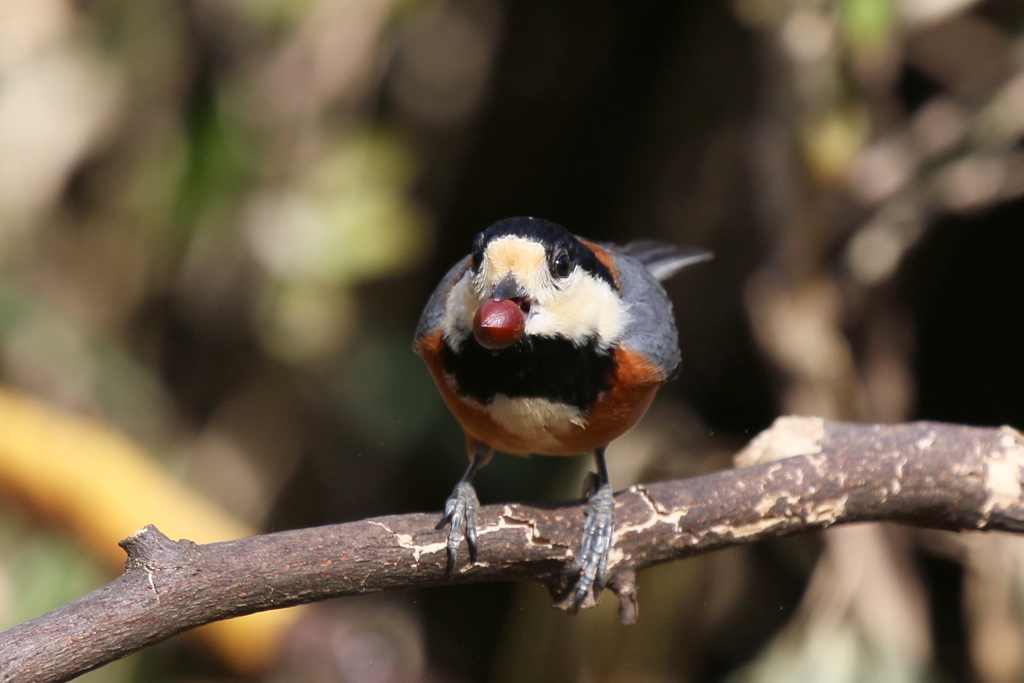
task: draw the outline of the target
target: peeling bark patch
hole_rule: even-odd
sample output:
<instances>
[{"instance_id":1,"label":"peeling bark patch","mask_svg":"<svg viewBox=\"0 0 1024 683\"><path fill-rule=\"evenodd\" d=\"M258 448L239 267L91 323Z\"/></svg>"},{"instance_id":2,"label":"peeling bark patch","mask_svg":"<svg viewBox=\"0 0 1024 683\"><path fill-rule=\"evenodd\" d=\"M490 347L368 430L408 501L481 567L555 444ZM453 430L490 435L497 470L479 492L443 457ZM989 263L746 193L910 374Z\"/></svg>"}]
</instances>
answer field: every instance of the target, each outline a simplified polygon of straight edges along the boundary
<instances>
[{"instance_id":1,"label":"peeling bark patch","mask_svg":"<svg viewBox=\"0 0 1024 683\"><path fill-rule=\"evenodd\" d=\"M1002 450L993 452L984 457L985 472L984 477L984 489L988 496L981 510L982 516L978 524L979 528L985 528L993 512L1005 510L1022 505L1021 467L1024 466L1024 439L1018 431L1004 425L999 432L999 440Z\"/></svg>"},{"instance_id":2,"label":"peeling bark patch","mask_svg":"<svg viewBox=\"0 0 1024 683\"><path fill-rule=\"evenodd\" d=\"M804 519L806 523L820 525L824 527L830 526L844 515L849 497L846 494L836 499L823 501L811 507Z\"/></svg>"},{"instance_id":3,"label":"peeling bark patch","mask_svg":"<svg viewBox=\"0 0 1024 683\"><path fill-rule=\"evenodd\" d=\"M790 522L791 518L781 517L770 517L743 524L728 524L712 526L707 532L719 536L729 536L734 539L741 539L761 534L783 524Z\"/></svg>"},{"instance_id":4,"label":"peeling bark patch","mask_svg":"<svg viewBox=\"0 0 1024 683\"><path fill-rule=\"evenodd\" d=\"M528 516L522 515L517 516L510 505L505 505L496 525L490 525L478 529L478 537L507 529L518 529L524 532L525 540L529 543L565 547L564 544L556 543L549 538L540 533L535 520Z\"/></svg>"},{"instance_id":5,"label":"peeling bark patch","mask_svg":"<svg viewBox=\"0 0 1024 683\"><path fill-rule=\"evenodd\" d=\"M629 491L640 495L645 502L652 510L655 514L666 514L670 511L659 502L655 499L647 487L641 484L637 484L630 487Z\"/></svg>"},{"instance_id":6,"label":"peeling bark patch","mask_svg":"<svg viewBox=\"0 0 1024 683\"><path fill-rule=\"evenodd\" d=\"M848 496L823 501L810 505L803 510L803 514L795 514L790 509L798 503L797 498L787 494L766 497L759 502L755 509L763 518L745 523L716 525L708 529L708 533L720 536L728 536L734 539L741 539L763 534L782 525L808 525L828 527L841 518L845 512ZM786 507L781 514L768 514L780 503Z\"/></svg>"},{"instance_id":7,"label":"peeling bark patch","mask_svg":"<svg viewBox=\"0 0 1024 683\"><path fill-rule=\"evenodd\" d=\"M792 456L818 454L822 449L822 440L825 435L825 421L818 417L785 416L776 419L771 427L758 435L741 451L734 458L735 467L743 467L770 462Z\"/></svg>"},{"instance_id":8,"label":"peeling bark patch","mask_svg":"<svg viewBox=\"0 0 1024 683\"><path fill-rule=\"evenodd\" d=\"M901 481L904 476L904 469L907 463L907 457L905 456L897 459L894 469L895 477L890 484L889 488L892 496L899 495L902 490L902 485ZM934 434L930 434L929 439L929 447L934 438ZM920 439L917 443L917 448L922 449Z\"/></svg>"},{"instance_id":9,"label":"peeling bark patch","mask_svg":"<svg viewBox=\"0 0 1024 683\"><path fill-rule=\"evenodd\" d=\"M771 511L777 506L781 504L783 507L783 514L799 502L799 496L787 494L769 495L764 497L756 504L754 508L757 513L762 516L768 516Z\"/></svg>"},{"instance_id":10,"label":"peeling bark patch","mask_svg":"<svg viewBox=\"0 0 1024 683\"><path fill-rule=\"evenodd\" d=\"M640 485L631 486L630 491L639 495L651 511L651 515L640 523L617 525L613 537L613 543L617 543L619 539L629 533L641 533L659 524L668 524L674 527L678 528L681 519L689 514L691 508L687 506L682 506L670 511L657 501L644 486Z\"/></svg>"},{"instance_id":11,"label":"peeling bark patch","mask_svg":"<svg viewBox=\"0 0 1024 683\"><path fill-rule=\"evenodd\" d=\"M481 538L487 535L508 530L520 531L527 543L544 545L548 547L558 547L565 548L569 546L553 541L540 532L535 520L526 515L516 514L512 506L506 505L495 523L477 527L477 537ZM393 537L399 547L412 551L414 562L418 564L424 555L430 555L445 552L447 547L447 541L443 540L430 543L417 543L413 535L395 531L384 523L374 520L366 521L385 530ZM484 562L478 561L470 566L489 566Z\"/></svg>"},{"instance_id":12,"label":"peeling bark patch","mask_svg":"<svg viewBox=\"0 0 1024 683\"><path fill-rule=\"evenodd\" d=\"M446 550L447 545L446 541L442 541L423 545L415 543L412 535L398 532L396 532L386 525L374 520L366 520L371 524L381 527L386 531L391 534L401 548L412 550L415 563L419 563L421 556L425 554L432 554Z\"/></svg>"}]
</instances>

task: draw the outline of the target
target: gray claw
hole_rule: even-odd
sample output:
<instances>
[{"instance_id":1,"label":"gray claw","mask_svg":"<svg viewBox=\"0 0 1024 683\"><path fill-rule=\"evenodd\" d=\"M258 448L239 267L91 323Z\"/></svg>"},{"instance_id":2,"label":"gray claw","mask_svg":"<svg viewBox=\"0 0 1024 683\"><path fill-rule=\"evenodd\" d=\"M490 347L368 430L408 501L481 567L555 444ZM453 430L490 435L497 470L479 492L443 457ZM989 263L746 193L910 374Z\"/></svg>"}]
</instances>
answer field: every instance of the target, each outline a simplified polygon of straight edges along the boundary
<instances>
[{"instance_id":1,"label":"gray claw","mask_svg":"<svg viewBox=\"0 0 1024 683\"><path fill-rule=\"evenodd\" d=\"M444 515L435 528L439 530L450 523L450 527L447 542L447 560L446 571L449 575L454 571L459 545L464 534L466 539L469 551L471 564L476 561L477 553L477 543L476 518L479 505L478 497L471 483L467 481L462 481L457 484L451 495L446 501Z\"/></svg>"},{"instance_id":2,"label":"gray claw","mask_svg":"<svg viewBox=\"0 0 1024 683\"><path fill-rule=\"evenodd\" d=\"M570 575L579 575L572 591L572 604L575 609L581 606L592 589L596 597L604 587L606 570L614 529L614 501L610 485L603 484L589 497L580 552L569 570Z\"/></svg>"}]
</instances>

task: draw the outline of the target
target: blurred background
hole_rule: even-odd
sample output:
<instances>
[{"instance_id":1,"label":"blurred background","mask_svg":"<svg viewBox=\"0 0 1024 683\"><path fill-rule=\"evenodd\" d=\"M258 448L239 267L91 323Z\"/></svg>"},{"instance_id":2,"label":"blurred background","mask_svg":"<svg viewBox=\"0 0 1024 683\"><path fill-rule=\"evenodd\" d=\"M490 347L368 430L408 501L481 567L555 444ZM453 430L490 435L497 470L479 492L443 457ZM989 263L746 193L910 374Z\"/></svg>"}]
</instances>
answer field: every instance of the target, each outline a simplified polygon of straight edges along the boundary
<instances>
[{"instance_id":1,"label":"blurred background","mask_svg":"<svg viewBox=\"0 0 1024 683\"><path fill-rule=\"evenodd\" d=\"M685 364L644 421L609 450L615 488L729 467L731 454L779 414L797 413L860 421L938 420L1024 427L1024 146L1024 5L1017 0L762 0L646 2L599 0L0 0L0 626L6 628L80 596L118 575L124 559L115 542L147 523L197 542L409 511L439 510L466 463L462 435L410 345L417 316L432 288L482 228L503 217L533 214L597 240L660 239L713 249L717 258L668 282L680 329ZM861 525L721 552L641 573L639 625L621 628L613 598L574 619L554 609L541 586L497 584L361 597L236 620L178 637L86 676L92 683L492 681L1007 682L1024 680L1024 539ZM577 498L589 458L497 458L476 480L483 503Z\"/></svg>"}]
</instances>

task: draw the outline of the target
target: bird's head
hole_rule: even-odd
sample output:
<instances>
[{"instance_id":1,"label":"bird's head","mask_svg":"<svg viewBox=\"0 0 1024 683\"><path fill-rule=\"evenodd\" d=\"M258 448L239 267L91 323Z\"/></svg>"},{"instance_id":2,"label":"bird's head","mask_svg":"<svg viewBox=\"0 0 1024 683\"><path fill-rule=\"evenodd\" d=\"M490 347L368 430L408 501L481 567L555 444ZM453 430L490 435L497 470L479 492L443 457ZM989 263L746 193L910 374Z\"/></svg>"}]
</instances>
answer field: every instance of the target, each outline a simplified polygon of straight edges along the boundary
<instances>
[{"instance_id":1,"label":"bird's head","mask_svg":"<svg viewBox=\"0 0 1024 683\"><path fill-rule=\"evenodd\" d=\"M621 334L626 316L612 272L588 245L558 225L535 218L509 218L496 223L479 234L474 241L470 267L451 291L444 328L449 342L458 348L471 334L480 345L497 352L509 347L525 337L561 337L581 346L596 340L598 347L612 346Z\"/></svg>"}]
</instances>

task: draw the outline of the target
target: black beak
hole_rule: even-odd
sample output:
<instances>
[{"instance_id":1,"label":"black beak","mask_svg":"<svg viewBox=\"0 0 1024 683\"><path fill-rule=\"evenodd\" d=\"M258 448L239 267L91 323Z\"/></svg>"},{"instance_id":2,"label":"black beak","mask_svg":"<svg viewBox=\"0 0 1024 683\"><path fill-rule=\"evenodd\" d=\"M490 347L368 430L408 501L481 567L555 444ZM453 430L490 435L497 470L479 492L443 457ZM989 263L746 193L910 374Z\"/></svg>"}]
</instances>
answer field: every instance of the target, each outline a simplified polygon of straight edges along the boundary
<instances>
[{"instance_id":1,"label":"black beak","mask_svg":"<svg viewBox=\"0 0 1024 683\"><path fill-rule=\"evenodd\" d=\"M525 298L527 294L523 287L517 281L512 273L509 273L499 282L492 294L491 299L495 301L500 301L510 299L520 299Z\"/></svg>"}]
</instances>

